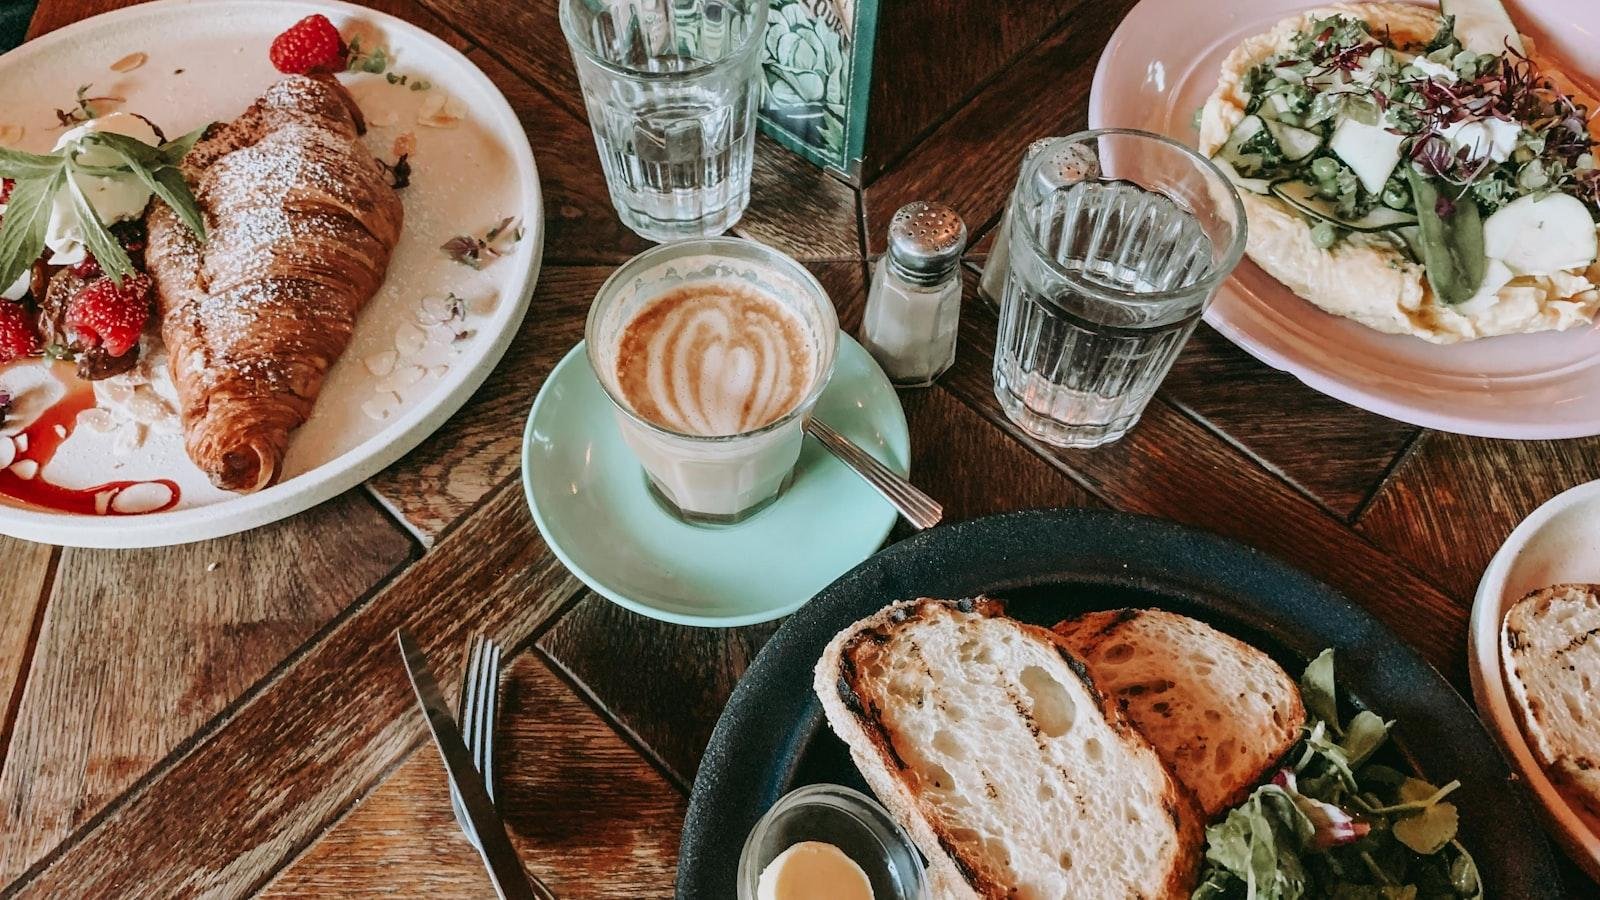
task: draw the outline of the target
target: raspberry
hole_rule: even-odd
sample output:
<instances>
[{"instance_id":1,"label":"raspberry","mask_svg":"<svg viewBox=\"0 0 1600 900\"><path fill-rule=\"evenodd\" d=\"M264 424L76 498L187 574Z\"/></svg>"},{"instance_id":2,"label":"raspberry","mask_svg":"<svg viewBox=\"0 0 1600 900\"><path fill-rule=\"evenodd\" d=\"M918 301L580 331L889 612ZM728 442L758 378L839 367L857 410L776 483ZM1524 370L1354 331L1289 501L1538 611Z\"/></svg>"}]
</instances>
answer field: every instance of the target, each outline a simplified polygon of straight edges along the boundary
<instances>
[{"instance_id":1,"label":"raspberry","mask_svg":"<svg viewBox=\"0 0 1600 900\"><path fill-rule=\"evenodd\" d=\"M76 343L88 348L98 346L112 357L120 357L136 346L150 315L153 284L149 276L138 274L125 278L120 288L109 277L96 281L81 289L68 300L66 323L73 333Z\"/></svg>"},{"instance_id":2,"label":"raspberry","mask_svg":"<svg viewBox=\"0 0 1600 900\"><path fill-rule=\"evenodd\" d=\"M15 183L13 179L5 178L0 178L0 204L4 204L8 203L13 188Z\"/></svg>"},{"instance_id":3,"label":"raspberry","mask_svg":"<svg viewBox=\"0 0 1600 900\"><path fill-rule=\"evenodd\" d=\"M84 259L70 268L75 276L87 280L91 280L99 278L103 275L103 271L96 258L91 254L86 254Z\"/></svg>"},{"instance_id":4,"label":"raspberry","mask_svg":"<svg viewBox=\"0 0 1600 900\"><path fill-rule=\"evenodd\" d=\"M332 73L342 70L345 64L346 47L335 26L322 14L314 14L303 19L275 38L268 53L274 66L285 74Z\"/></svg>"},{"instance_id":5,"label":"raspberry","mask_svg":"<svg viewBox=\"0 0 1600 900\"><path fill-rule=\"evenodd\" d=\"M0 300L0 365L33 354L39 348L39 338L31 317L26 309L19 303Z\"/></svg>"}]
</instances>

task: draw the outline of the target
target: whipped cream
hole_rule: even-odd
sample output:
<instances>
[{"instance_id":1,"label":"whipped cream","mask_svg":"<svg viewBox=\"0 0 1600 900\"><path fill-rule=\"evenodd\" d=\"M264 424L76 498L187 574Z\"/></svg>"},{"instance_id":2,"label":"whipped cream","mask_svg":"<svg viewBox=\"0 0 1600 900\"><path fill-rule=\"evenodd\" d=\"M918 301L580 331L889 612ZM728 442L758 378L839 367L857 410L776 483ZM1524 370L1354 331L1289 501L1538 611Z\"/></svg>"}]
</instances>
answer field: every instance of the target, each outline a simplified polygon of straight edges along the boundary
<instances>
[{"instance_id":1,"label":"whipped cream","mask_svg":"<svg viewBox=\"0 0 1600 900\"><path fill-rule=\"evenodd\" d=\"M150 200L151 191L132 175L106 176L75 174L71 178L104 224L139 218ZM96 166L115 166L121 161L108 149L84 143L82 139L91 133L104 132L129 136L152 146L160 145L160 137L147 121L131 113L115 112L88 121L62 134L53 148L57 152L71 146L79 163ZM59 266L76 264L86 257L83 225L68 191L62 190L54 196L44 244L52 253L49 264Z\"/></svg>"}]
</instances>

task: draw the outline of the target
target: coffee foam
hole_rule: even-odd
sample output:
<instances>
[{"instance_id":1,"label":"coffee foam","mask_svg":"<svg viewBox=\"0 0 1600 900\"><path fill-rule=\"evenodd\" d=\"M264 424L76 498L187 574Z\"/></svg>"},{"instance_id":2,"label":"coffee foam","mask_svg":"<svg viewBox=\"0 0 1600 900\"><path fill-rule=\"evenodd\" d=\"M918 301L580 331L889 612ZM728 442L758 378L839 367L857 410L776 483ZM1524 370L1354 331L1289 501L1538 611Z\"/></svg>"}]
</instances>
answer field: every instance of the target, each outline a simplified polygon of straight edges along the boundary
<instances>
[{"instance_id":1,"label":"coffee foam","mask_svg":"<svg viewBox=\"0 0 1600 900\"><path fill-rule=\"evenodd\" d=\"M675 432L704 436L725 436L756 430L779 419L802 403L815 378L815 349L807 323L786 304L750 286L729 281L708 281L682 285L645 304L626 324L616 352L616 383L629 407L640 417Z\"/></svg>"}]
</instances>

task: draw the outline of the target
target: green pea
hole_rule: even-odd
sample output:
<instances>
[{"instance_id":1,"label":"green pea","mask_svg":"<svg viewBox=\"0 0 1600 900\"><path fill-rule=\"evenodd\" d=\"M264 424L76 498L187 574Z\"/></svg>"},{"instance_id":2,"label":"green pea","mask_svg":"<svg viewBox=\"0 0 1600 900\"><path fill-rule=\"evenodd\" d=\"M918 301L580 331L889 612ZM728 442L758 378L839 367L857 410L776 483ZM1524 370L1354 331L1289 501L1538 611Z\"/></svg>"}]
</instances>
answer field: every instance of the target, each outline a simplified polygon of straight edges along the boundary
<instances>
[{"instance_id":1,"label":"green pea","mask_svg":"<svg viewBox=\"0 0 1600 900\"><path fill-rule=\"evenodd\" d=\"M1338 173L1340 166L1336 161L1325 156L1314 160L1311 165L1311 171L1314 177L1320 181L1326 181L1334 178Z\"/></svg>"},{"instance_id":2,"label":"green pea","mask_svg":"<svg viewBox=\"0 0 1600 900\"><path fill-rule=\"evenodd\" d=\"M1331 223L1325 222L1320 222L1311 228L1311 236L1314 244L1321 249L1330 249L1336 242L1338 238L1337 231Z\"/></svg>"}]
</instances>

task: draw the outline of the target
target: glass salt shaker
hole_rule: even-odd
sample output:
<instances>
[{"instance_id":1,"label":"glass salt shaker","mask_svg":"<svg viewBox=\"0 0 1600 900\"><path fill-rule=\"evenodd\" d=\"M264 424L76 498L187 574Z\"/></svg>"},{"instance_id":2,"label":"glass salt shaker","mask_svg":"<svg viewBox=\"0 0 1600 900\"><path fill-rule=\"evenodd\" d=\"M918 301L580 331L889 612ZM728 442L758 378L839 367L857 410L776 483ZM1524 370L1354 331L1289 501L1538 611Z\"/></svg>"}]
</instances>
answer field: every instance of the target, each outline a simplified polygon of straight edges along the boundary
<instances>
[{"instance_id":1,"label":"glass salt shaker","mask_svg":"<svg viewBox=\"0 0 1600 900\"><path fill-rule=\"evenodd\" d=\"M1028 171L1030 163L1041 154L1049 153L1047 161L1038 167L1032 184L1026 186L1031 192L1029 199L1045 196L1060 188L1098 175L1098 163L1081 145L1061 136L1039 139L1028 146L1021 164L1018 181L1008 199L978 283L978 295L997 310L1003 297L1009 262L1013 210L1019 195L1025 188L1020 176Z\"/></svg>"},{"instance_id":2,"label":"glass salt shaker","mask_svg":"<svg viewBox=\"0 0 1600 900\"><path fill-rule=\"evenodd\" d=\"M902 387L926 387L954 363L962 288L958 262L966 244L966 228L956 211L942 204L918 200L901 208L890 221L888 238L889 250L876 264L868 298L861 334L862 342L895 385Z\"/></svg>"}]
</instances>

